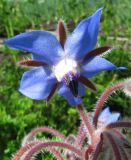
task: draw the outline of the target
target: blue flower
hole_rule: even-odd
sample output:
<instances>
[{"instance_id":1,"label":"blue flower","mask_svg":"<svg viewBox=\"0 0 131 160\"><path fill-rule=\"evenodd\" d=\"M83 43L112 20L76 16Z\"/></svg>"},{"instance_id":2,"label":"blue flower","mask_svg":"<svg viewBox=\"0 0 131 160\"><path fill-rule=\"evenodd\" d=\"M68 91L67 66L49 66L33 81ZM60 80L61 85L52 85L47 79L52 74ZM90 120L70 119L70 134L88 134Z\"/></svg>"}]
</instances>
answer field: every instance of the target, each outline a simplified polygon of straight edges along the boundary
<instances>
[{"instance_id":1,"label":"blue flower","mask_svg":"<svg viewBox=\"0 0 131 160\"><path fill-rule=\"evenodd\" d=\"M115 122L119 119L120 115L121 114L117 112L115 113L111 113L109 109L109 107L108 107L104 109L101 113L98 119L98 125L102 124L103 125L107 125L111 123Z\"/></svg>"},{"instance_id":2,"label":"blue flower","mask_svg":"<svg viewBox=\"0 0 131 160\"><path fill-rule=\"evenodd\" d=\"M28 61L28 65L38 66L24 73L21 81L19 91L23 94L33 99L39 100L44 99L48 100L52 97L57 89L58 94L62 96L67 99L71 106L74 106L82 103L80 97L85 94L85 86L95 91L96 90L95 85L87 78L90 78L99 72L106 70L111 70L120 69L110 62L103 58L99 56L102 52L107 51L111 47L106 46L94 49L97 41L97 37L99 29L100 18L102 10L100 7L92 16L86 18L80 22L73 32L73 33L69 35L63 45L59 42L55 36L50 33L46 31L36 31L26 32L18 35L5 41L5 45L6 44L15 49L24 50L32 53L32 60ZM27 61L20 64L27 63Z\"/></svg>"}]
</instances>

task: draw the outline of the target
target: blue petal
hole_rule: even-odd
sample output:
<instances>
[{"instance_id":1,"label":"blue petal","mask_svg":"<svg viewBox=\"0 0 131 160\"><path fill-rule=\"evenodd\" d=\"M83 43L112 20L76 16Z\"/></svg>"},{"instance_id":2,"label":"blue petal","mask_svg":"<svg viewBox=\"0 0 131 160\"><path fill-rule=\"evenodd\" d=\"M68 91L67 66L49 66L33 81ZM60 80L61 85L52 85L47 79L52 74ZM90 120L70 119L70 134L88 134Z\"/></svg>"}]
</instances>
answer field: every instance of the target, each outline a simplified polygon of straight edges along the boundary
<instances>
[{"instance_id":1,"label":"blue petal","mask_svg":"<svg viewBox=\"0 0 131 160\"><path fill-rule=\"evenodd\" d=\"M83 64L82 68L83 72L82 74L87 77L89 78L93 76L99 72L106 70L112 70L121 69L121 67L118 67L113 64L109 61L99 56L97 56L91 60L88 61ZM122 68L123 70L123 67Z\"/></svg>"},{"instance_id":2,"label":"blue petal","mask_svg":"<svg viewBox=\"0 0 131 160\"><path fill-rule=\"evenodd\" d=\"M97 41L97 37L99 29L100 18L102 10L102 8L101 8L97 10L92 16L88 17L80 22L76 28L73 32L68 38L65 44L65 50L66 54L67 54L74 59L80 60L81 59L90 51L95 47Z\"/></svg>"},{"instance_id":3,"label":"blue petal","mask_svg":"<svg viewBox=\"0 0 131 160\"><path fill-rule=\"evenodd\" d=\"M86 92L86 88L83 84L79 82L78 89L78 95L80 96L84 96Z\"/></svg>"},{"instance_id":4,"label":"blue petal","mask_svg":"<svg viewBox=\"0 0 131 160\"><path fill-rule=\"evenodd\" d=\"M51 90L53 85L56 81L56 80L52 74L51 75L51 71L46 68L46 69L42 67L38 67L40 68L36 68L31 70L24 73L21 81L19 91L23 94L32 99L41 100L41 99L45 99L49 94Z\"/></svg>"},{"instance_id":5,"label":"blue petal","mask_svg":"<svg viewBox=\"0 0 131 160\"><path fill-rule=\"evenodd\" d=\"M111 113L109 109L109 107L108 107L104 109L101 113L98 119L98 121L102 122L106 124L109 124L115 122L119 119L120 115L120 113Z\"/></svg>"},{"instance_id":6,"label":"blue petal","mask_svg":"<svg viewBox=\"0 0 131 160\"><path fill-rule=\"evenodd\" d=\"M100 122L107 123L108 119L109 118L111 114L109 108L110 107L108 107L104 109L99 116L98 119Z\"/></svg>"},{"instance_id":7,"label":"blue petal","mask_svg":"<svg viewBox=\"0 0 131 160\"><path fill-rule=\"evenodd\" d=\"M75 106L81 104L82 104L82 102L80 98L80 96L84 95L85 93L85 88L80 82L79 84L78 93L78 97L74 97L71 92L69 88L65 85L64 84L59 88L58 93L58 94L62 96L68 101L71 106Z\"/></svg>"},{"instance_id":8,"label":"blue petal","mask_svg":"<svg viewBox=\"0 0 131 160\"><path fill-rule=\"evenodd\" d=\"M51 64L57 63L57 62L63 54L63 50L61 46L55 36L49 33L50 32L42 31L30 31L32 32L28 32L22 33L16 36L5 41L4 43L15 49L24 50L32 53L35 60L47 62L45 63L53 65Z\"/></svg>"},{"instance_id":9,"label":"blue petal","mask_svg":"<svg viewBox=\"0 0 131 160\"><path fill-rule=\"evenodd\" d=\"M120 115L120 113L112 113L108 119L107 124L109 124L115 122L119 119Z\"/></svg>"}]
</instances>

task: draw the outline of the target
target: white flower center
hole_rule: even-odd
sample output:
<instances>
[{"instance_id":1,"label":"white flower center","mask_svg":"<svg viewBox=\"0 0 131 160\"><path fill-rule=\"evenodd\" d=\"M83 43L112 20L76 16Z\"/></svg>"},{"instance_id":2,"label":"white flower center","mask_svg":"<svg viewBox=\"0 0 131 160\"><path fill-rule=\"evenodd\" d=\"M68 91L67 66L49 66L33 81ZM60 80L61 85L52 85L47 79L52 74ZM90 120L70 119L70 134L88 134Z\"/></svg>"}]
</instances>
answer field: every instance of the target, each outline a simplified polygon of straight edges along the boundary
<instances>
[{"instance_id":1,"label":"white flower center","mask_svg":"<svg viewBox=\"0 0 131 160\"><path fill-rule=\"evenodd\" d=\"M64 76L70 72L73 72L75 75L77 73L78 67L77 62L75 60L67 58L65 58L61 60L57 65L53 66L53 68L52 69L58 81L60 82Z\"/></svg>"}]
</instances>

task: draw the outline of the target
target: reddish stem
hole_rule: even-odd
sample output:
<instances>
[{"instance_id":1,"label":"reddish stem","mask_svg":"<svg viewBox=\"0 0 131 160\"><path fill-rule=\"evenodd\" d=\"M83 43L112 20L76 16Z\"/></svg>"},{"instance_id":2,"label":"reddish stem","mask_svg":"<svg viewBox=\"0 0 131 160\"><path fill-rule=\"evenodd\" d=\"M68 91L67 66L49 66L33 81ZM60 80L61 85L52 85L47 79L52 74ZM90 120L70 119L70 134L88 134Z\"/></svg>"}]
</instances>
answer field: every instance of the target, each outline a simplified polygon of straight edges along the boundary
<instances>
[{"instance_id":1,"label":"reddish stem","mask_svg":"<svg viewBox=\"0 0 131 160\"><path fill-rule=\"evenodd\" d=\"M92 145L88 145L87 147L86 145L86 149L84 154L85 160L88 160L89 158L89 157L93 151L93 149Z\"/></svg>"},{"instance_id":2,"label":"reddish stem","mask_svg":"<svg viewBox=\"0 0 131 160\"><path fill-rule=\"evenodd\" d=\"M102 134L99 142L98 144L97 144L95 149L92 155L92 156L91 160L97 160L102 150L103 140L103 136Z\"/></svg>"},{"instance_id":3,"label":"reddish stem","mask_svg":"<svg viewBox=\"0 0 131 160\"><path fill-rule=\"evenodd\" d=\"M24 154L26 152L36 145L37 144L41 142L39 141L33 141L28 144L24 146L13 156L12 160L19 160ZM59 151L58 151L54 148L50 148L48 149L50 153L51 153L59 160L64 160Z\"/></svg>"},{"instance_id":4,"label":"reddish stem","mask_svg":"<svg viewBox=\"0 0 131 160\"><path fill-rule=\"evenodd\" d=\"M30 147L32 147L36 144L38 144L38 141L33 141L28 144L24 146L14 155L13 154L12 160L19 160L24 153L30 149L32 148Z\"/></svg>"},{"instance_id":5,"label":"reddish stem","mask_svg":"<svg viewBox=\"0 0 131 160\"><path fill-rule=\"evenodd\" d=\"M57 159L58 160L64 160L64 159L59 151L58 151L54 148L50 148L48 149Z\"/></svg>"},{"instance_id":6,"label":"reddish stem","mask_svg":"<svg viewBox=\"0 0 131 160\"><path fill-rule=\"evenodd\" d=\"M42 141L29 150L24 159L26 160L30 160L35 153L45 148L50 147L60 147L65 148L71 151L72 152L73 152L80 157L82 157L82 153L81 150L78 149L71 145L67 143L61 142L54 142L56 141L48 142L42 142Z\"/></svg>"},{"instance_id":7,"label":"reddish stem","mask_svg":"<svg viewBox=\"0 0 131 160\"><path fill-rule=\"evenodd\" d=\"M88 131L91 138L92 143L93 141L94 137L93 139L94 128L92 124L91 124L89 119L88 118L85 108L81 105L78 105L77 108L78 110L83 123L85 126L85 127Z\"/></svg>"},{"instance_id":8,"label":"reddish stem","mask_svg":"<svg viewBox=\"0 0 131 160\"><path fill-rule=\"evenodd\" d=\"M35 135L39 132L46 132L51 134L57 136L62 139L65 139L65 136L56 130L48 127L41 127L37 128L31 131L28 136L27 141L31 141Z\"/></svg>"},{"instance_id":9,"label":"reddish stem","mask_svg":"<svg viewBox=\"0 0 131 160\"><path fill-rule=\"evenodd\" d=\"M79 146L83 147L82 146L83 142L86 136L86 133L84 131L84 124L82 123L79 129L78 134L75 141L74 145Z\"/></svg>"},{"instance_id":10,"label":"reddish stem","mask_svg":"<svg viewBox=\"0 0 131 160\"><path fill-rule=\"evenodd\" d=\"M115 139L114 140L116 143L118 147L118 148L120 151L121 156L123 160L129 160L130 155L129 157L127 153L126 152L126 148L123 143L123 139L124 141L126 140L122 138L112 133L113 134L109 133L114 136L111 136Z\"/></svg>"},{"instance_id":11,"label":"reddish stem","mask_svg":"<svg viewBox=\"0 0 131 160\"><path fill-rule=\"evenodd\" d=\"M117 84L116 84L109 88L105 90L97 102L95 109L94 118L93 117L93 122L96 128L97 124L99 115L102 108L106 99L107 99L107 97L115 91L123 88L125 84L123 83L119 83Z\"/></svg>"},{"instance_id":12,"label":"reddish stem","mask_svg":"<svg viewBox=\"0 0 131 160\"><path fill-rule=\"evenodd\" d=\"M111 123L106 126L107 129L120 128L131 128L131 122L127 121L120 121L112 123Z\"/></svg>"},{"instance_id":13,"label":"reddish stem","mask_svg":"<svg viewBox=\"0 0 131 160\"><path fill-rule=\"evenodd\" d=\"M125 138L123 134L118 130L116 129L112 129L115 134L119 137L122 139L120 140L125 140Z\"/></svg>"},{"instance_id":14,"label":"reddish stem","mask_svg":"<svg viewBox=\"0 0 131 160\"><path fill-rule=\"evenodd\" d=\"M107 139L109 143L109 145L111 145L112 150L116 159L117 160L122 160L121 154L118 146L115 140L112 135L113 134L111 134L107 132L105 132L104 135Z\"/></svg>"}]
</instances>

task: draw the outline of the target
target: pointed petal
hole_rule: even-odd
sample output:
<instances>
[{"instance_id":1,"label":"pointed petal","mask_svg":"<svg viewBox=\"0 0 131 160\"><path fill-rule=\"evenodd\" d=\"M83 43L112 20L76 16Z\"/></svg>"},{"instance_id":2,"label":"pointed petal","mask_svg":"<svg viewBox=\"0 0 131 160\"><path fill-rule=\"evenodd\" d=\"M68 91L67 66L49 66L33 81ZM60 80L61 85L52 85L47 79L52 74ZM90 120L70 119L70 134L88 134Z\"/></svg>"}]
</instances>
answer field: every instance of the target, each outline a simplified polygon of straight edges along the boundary
<instances>
[{"instance_id":1,"label":"pointed petal","mask_svg":"<svg viewBox=\"0 0 131 160\"><path fill-rule=\"evenodd\" d=\"M73 32L68 38L65 44L65 50L66 54L67 54L72 58L78 60L82 59L83 57L95 47L97 41L97 37L99 29L100 18L102 10L102 8L101 8L97 10L92 16L88 17L80 22L76 28Z\"/></svg>"},{"instance_id":2,"label":"pointed petal","mask_svg":"<svg viewBox=\"0 0 131 160\"><path fill-rule=\"evenodd\" d=\"M24 73L21 81L19 91L23 94L32 99L40 100L44 99L50 94L52 87L56 82L56 80L49 69L41 67L37 68L31 70Z\"/></svg>"},{"instance_id":3,"label":"pointed petal","mask_svg":"<svg viewBox=\"0 0 131 160\"><path fill-rule=\"evenodd\" d=\"M48 64L52 64L56 63L63 54L63 50L60 44L54 35L50 34L49 32L43 31L30 31L32 32L28 32L22 33L16 36L5 41L4 43L15 49L24 50L32 53L34 58L34 60L41 61L43 61Z\"/></svg>"},{"instance_id":4,"label":"pointed petal","mask_svg":"<svg viewBox=\"0 0 131 160\"><path fill-rule=\"evenodd\" d=\"M109 107L108 107L104 109L101 113L98 119L98 121L102 122L106 124L109 124L115 122L119 119L120 115L120 113L111 113L109 109Z\"/></svg>"},{"instance_id":5,"label":"pointed petal","mask_svg":"<svg viewBox=\"0 0 131 160\"><path fill-rule=\"evenodd\" d=\"M81 84L79 83L78 93L78 97L74 97L69 89L66 85L61 85L61 86L58 91L58 94L62 96L68 101L71 106L75 106L81 104L82 104L82 102L80 98L80 96L84 95L85 93L85 87Z\"/></svg>"},{"instance_id":6,"label":"pointed petal","mask_svg":"<svg viewBox=\"0 0 131 160\"><path fill-rule=\"evenodd\" d=\"M110 107L108 107L104 109L99 116L98 121L105 123L109 122L108 121L108 117L109 118L111 114L109 108Z\"/></svg>"},{"instance_id":7,"label":"pointed petal","mask_svg":"<svg viewBox=\"0 0 131 160\"><path fill-rule=\"evenodd\" d=\"M85 86L81 83L79 81L78 88L78 95L80 96L84 96L86 92L86 90Z\"/></svg>"},{"instance_id":8,"label":"pointed petal","mask_svg":"<svg viewBox=\"0 0 131 160\"><path fill-rule=\"evenodd\" d=\"M84 63L82 67L83 68L83 72L82 74L89 78L102 71L106 70L110 70L123 69L120 67L118 67L113 64L109 61L99 56L97 56L91 60Z\"/></svg>"},{"instance_id":9,"label":"pointed petal","mask_svg":"<svg viewBox=\"0 0 131 160\"><path fill-rule=\"evenodd\" d=\"M120 115L120 113L112 113L108 119L107 124L109 124L115 122L119 119Z\"/></svg>"}]
</instances>

